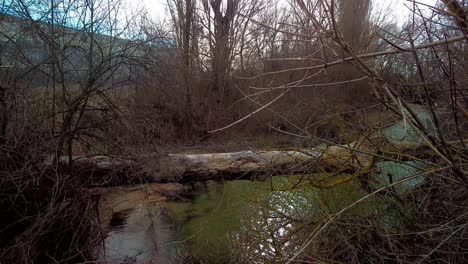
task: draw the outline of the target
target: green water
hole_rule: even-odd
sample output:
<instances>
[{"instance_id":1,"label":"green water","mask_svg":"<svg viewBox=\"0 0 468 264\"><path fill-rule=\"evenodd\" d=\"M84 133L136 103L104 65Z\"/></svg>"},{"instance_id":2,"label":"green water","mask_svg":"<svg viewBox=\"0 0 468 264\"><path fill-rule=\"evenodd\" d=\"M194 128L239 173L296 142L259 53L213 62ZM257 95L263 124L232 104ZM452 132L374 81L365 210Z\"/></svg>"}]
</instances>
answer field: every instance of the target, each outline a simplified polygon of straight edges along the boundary
<instances>
[{"instance_id":1,"label":"green water","mask_svg":"<svg viewBox=\"0 0 468 264\"><path fill-rule=\"evenodd\" d=\"M211 182L202 188L191 202L170 202L166 206L168 214L177 228L175 232L175 239L182 242L183 249L190 255L198 259L202 259L211 263L219 263L235 257L235 253L241 252L246 253L247 249L257 248L250 253L277 259L292 253L294 249L286 246L274 249L275 240L280 241L291 235L300 224L305 223L313 219L320 222L366 195L357 181L353 181L336 187L331 190L324 190L308 186L305 178L275 177L267 182L249 181L242 180L227 182L223 184ZM348 210L345 215L356 215L363 216L371 214L387 215L379 221L386 228L398 228L398 219L389 209L394 203L391 199L378 196L369 198ZM243 236L255 234L255 239L243 241ZM278 227L291 218L297 220L283 227ZM278 251L283 251L280 257ZM317 176L312 175L314 181Z\"/></svg>"},{"instance_id":2,"label":"green water","mask_svg":"<svg viewBox=\"0 0 468 264\"><path fill-rule=\"evenodd\" d=\"M306 177L278 176L264 182L241 180L225 182L208 182L194 186L192 197L169 202L145 205L137 205L133 211L127 212L123 226L114 227L106 240L106 250L109 260L136 260L142 262L151 260L163 263L179 263L188 257L208 263L222 263L245 262L247 258L251 263L280 262L295 252L299 244L308 234L313 226L313 222L320 222L368 194L360 186L358 179L328 190L319 189L306 184L310 178L315 181L327 181L327 176L309 175ZM364 200L346 211L345 216L356 215L364 218L370 215L380 216L377 221L382 229L398 229L402 223L397 211L406 210L390 197L376 195ZM292 242L278 243L288 239Z\"/></svg>"},{"instance_id":3,"label":"green water","mask_svg":"<svg viewBox=\"0 0 468 264\"><path fill-rule=\"evenodd\" d=\"M340 218L372 220L376 232L397 232L407 224L411 224L411 206L404 205L392 193L405 194L424 181L424 176L412 177L429 168L426 163L409 161L398 163L390 161L376 162L376 170L371 177L371 189L389 187L388 192L369 196L357 179L330 189L318 189L308 182L327 183L350 175L335 175L277 176L263 182L242 180L223 182L208 182L195 184L190 197L157 204L135 203L134 209L125 212L123 224L112 228L105 242L106 259L114 261L131 261L161 263L178 263L190 259L205 263L262 263L283 262L294 254L316 225L322 223L341 210ZM417 132L406 122L402 121L383 130L383 134L391 140L421 144ZM435 133L428 113L420 108L414 109L431 133ZM405 178L412 178L395 186L394 183Z\"/></svg>"},{"instance_id":4,"label":"green water","mask_svg":"<svg viewBox=\"0 0 468 264\"><path fill-rule=\"evenodd\" d=\"M134 209L124 212L124 224L113 228L106 239L105 245L106 259L114 261L132 260L140 262L151 261L158 263L179 263L188 258L205 263L248 263L282 262L297 251L298 247L313 229L315 223L321 223L343 209L347 208L339 217L358 217L354 219L371 219L378 232L395 231L404 227L406 222L411 222L411 207L403 205L392 193L402 194L408 192L424 181L424 177L411 177L429 168L426 163L409 161L399 163L384 161L376 163L376 170L371 177L373 190L386 186L390 187L389 192L360 199L368 195L357 179L330 189L318 189L308 182L327 183L350 175L333 175L277 176L263 182L242 180L223 182L208 182L195 184L190 197L157 204L135 203ZM411 142L419 144L417 132L402 121L382 131L390 140ZM423 110L417 111L420 118L430 128L430 117ZM394 183L407 177L412 178L394 187ZM358 200L363 200L349 208L347 207Z\"/></svg>"}]
</instances>

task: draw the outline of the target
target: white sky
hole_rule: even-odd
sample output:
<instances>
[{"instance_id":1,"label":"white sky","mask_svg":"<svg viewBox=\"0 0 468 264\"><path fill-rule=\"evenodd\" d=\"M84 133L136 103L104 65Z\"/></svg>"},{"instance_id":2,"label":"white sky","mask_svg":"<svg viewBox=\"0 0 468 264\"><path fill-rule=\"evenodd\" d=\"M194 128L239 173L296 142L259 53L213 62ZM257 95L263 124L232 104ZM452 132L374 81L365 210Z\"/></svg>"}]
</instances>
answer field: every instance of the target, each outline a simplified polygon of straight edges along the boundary
<instances>
[{"instance_id":1,"label":"white sky","mask_svg":"<svg viewBox=\"0 0 468 264\"><path fill-rule=\"evenodd\" d=\"M394 17L398 23L403 23L406 19L410 13L408 8L404 5L411 6L411 0L372 0L375 5L383 7L383 9L391 9ZM130 0L132 6L135 7L139 5L143 5L147 12L154 18L163 19L168 18L166 7L166 0ZM439 0L418 0L417 2L433 5ZM427 9L423 6L420 6L421 9ZM288 0L280 0L280 2L285 2ZM352 1L354 0L347 0Z\"/></svg>"}]
</instances>

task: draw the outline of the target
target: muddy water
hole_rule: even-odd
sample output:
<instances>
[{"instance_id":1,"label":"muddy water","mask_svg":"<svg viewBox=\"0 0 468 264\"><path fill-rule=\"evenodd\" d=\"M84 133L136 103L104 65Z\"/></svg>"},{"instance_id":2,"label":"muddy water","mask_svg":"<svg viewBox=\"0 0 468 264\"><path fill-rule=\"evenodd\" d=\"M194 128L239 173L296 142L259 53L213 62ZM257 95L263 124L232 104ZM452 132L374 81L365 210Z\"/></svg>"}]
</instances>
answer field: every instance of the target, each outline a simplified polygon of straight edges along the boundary
<instances>
[{"instance_id":1,"label":"muddy water","mask_svg":"<svg viewBox=\"0 0 468 264\"><path fill-rule=\"evenodd\" d=\"M274 181L258 182L240 180L222 183L209 182L193 186L191 196L170 201L157 192L150 193L140 190L119 188L103 196L100 212L104 230L108 233L101 258L111 261L135 261L139 263L151 261L155 263L177 263L188 257L202 258L212 263L218 263L229 258L234 241L239 243L245 232L245 226L260 225L265 227L275 224L266 211L260 212L263 205L296 217L305 218L318 213L323 206L332 207L339 203L344 203L355 195L347 195L331 196L331 193L303 188L297 188L293 190L284 190L298 183L282 177L275 177ZM333 193L361 193L356 184L350 184ZM294 228L290 225L277 231L275 235L278 240L286 236ZM274 250L268 245L270 240L253 242L265 251Z\"/></svg>"},{"instance_id":2,"label":"muddy water","mask_svg":"<svg viewBox=\"0 0 468 264\"><path fill-rule=\"evenodd\" d=\"M268 193L263 182L241 181L222 183L210 182L202 183L192 186L192 191L185 192L183 196L169 199L157 192L150 193L146 190L120 188L104 194L101 201L100 214L103 229L107 234L104 248L101 258L111 261L128 261L162 263L177 263L190 256L202 255L209 258L216 258L228 253L230 236L240 229L240 219L243 211L251 200L259 199Z\"/></svg>"},{"instance_id":3,"label":"muddy water","mask_svg":"<svg viewBox=\"0 0 468 264\"><path fill-rule=\"evenodd\" d=\"M177 254L175 245L166 244L174 239L173 231L163 211L157 206L138 205L132 210L127 212L123 212L119 215L114 217L120 218L120 225L114 225L108 235L105 241L105 254L108 261L139 262L146 262L151 260L156 263L177 263L172 260Z\"/></svg>"},{"instance_id":4,"label":"muddy water","mask_svg":"<svg viewBox=\"0 0 468 264\"><path fill-rule=\"evenodd\" d=\"M289 219L306 222L311 219L324 219L331 214L338 211L367 194L362 189L357 180L327 190L311 187L303 177L275 177L267 182L239 180L222 183L212 182L194 184L191 191L182 192L178 185L149 185L142 189L136 188L115 188L102 196L100 213L103 229L107 236L101 258L116 262L132 261L139 263L178 263L187 258L203 259L207 263L227 263L232 256L233 251L241 252L248 259L250 255L259 257L258 263L277 261L281 262L281 258L286 258L296 250L291 243L285 243L279 248L275 241L283 241L292 237L301 240L300 234L295 231L294 223L288 224ZM381 214L381 225L385 228L398 228L399 220L390 210L393 203L386 198L374 197L349 210L349 214ZM395 175L402 173L401 178L415 173L411 166L394 168L392 164L381 164L382 172L389 171ZM178 191L182 194L168 199L167 193ZM317 180L328 180L321 177L312 176ZM384 177L381 184L387 184Z\"/></svg>"},{"instance_id":5,"label":"muddy water","mask_svg":"<svg viewBox=\"0 0 468 264\"><path fill-rule=\"evenodd\" d=\"M114 262L163 263L178 263L188 258L202 259L206 263L229 263L234 251L241 252L242 257L252 263L281 262L296 251L293 241L300 241L303 226L294 226L294 222L299 223L310 222L315 219L319 222L366 195L357 179L332 189L318 189L312 184L306 184L310 180L318 183L340 178L338 175L328 176L307 175L303 177L277 177L265 182L247 181L241 180L222 183L209 182L193 185L189 195L174 196L174 193L187 194L180 185L173 184L159 185L148 185L136 188L112 188L101 197L100 217L106 238L104 247L101 251L101 258ZM391 198L384 196L373 196L347 210L347 214L371 215L377 219L376 223L382 230L397 229L401 226L401 220L395 211L405 212L404 205L396 204ZM373 189L391 185L395 182L419 173L424 169L428 169L430 164L415 162L396 163L387 161L377 163L372 178ZM384 129L383 134L391 140L418 143L416 133L402 121ZM422 182L424 178L413 178L399 185L391 187L391 191L399 193L408 192ZM431 128L430 118L424 110L417 108L418 116ZM277 241L285 242L278 246Z\"/></svg>"}]
</instances>

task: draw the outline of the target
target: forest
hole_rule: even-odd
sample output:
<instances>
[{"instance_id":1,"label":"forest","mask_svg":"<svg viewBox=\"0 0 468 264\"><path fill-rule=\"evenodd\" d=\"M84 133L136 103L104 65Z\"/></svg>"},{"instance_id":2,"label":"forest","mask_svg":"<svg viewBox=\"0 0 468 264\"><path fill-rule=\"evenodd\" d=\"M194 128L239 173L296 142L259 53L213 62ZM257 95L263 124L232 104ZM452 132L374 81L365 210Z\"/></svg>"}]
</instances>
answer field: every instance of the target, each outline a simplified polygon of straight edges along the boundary
<instances>
[{"instance_id":1,"label":"forest","mask_svg":"<svg viewBox=\"0 0 468 264\"><path fill-rule=\"evenodd\" d=\"M145 1L150 5L160 5L165 17L156 17L147 6L128 0L2 0L0 6L0 263L389 263L468 263L468 2L464 0L186 0Z\"/></svg>"}]
</instances>

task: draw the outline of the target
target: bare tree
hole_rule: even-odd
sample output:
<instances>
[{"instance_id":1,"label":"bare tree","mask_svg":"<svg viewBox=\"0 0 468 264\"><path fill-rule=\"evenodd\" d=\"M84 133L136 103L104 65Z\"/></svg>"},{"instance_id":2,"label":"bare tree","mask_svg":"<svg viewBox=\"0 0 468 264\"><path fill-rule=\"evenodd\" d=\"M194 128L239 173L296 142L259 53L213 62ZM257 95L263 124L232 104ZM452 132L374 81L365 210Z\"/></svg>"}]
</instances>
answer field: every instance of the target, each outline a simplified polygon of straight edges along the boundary
<instances>
[{"instance_id":1,"label":"bare tree","mask_svg":"<svg viewBox=\"0 0 468 264\"><path fill-rule=\"evenodd\" d=\"M179 48L181 55L183 86L185 90L185 129L189 135L192 132L194 124L193 123L194 118L192 106L192 89L194 77L194 65L197 60L198 46L198 37L196 15L197 0L168 0L167 2L175 30L175 38L177 42L177 47Z\"/></svg>"},{"instance_id":2,"label":"bare tree","mask_svg":"<svg viewBox=\"0 0 468 264\"><path fill-rule=\"evenodd\" d=\"M195 30L197 25L195 13L197 4L196 0L172 0L167 3L168 5L175 31L175 39L181 52L181 56L185 81L184 86L186 86L188 96L186 99L190 102L190 89L189 84L193 74L194 54L194 49L196 49L197 35Z\"/></svg>"},{"instance_id":3,"label":"bare tree","mask_svg":"<svg viewBox=\"0 0 468 264\"><path fill-rule=\"evenodd\" d=\"M239 1L232 0L228 0L225 7L222 0L204 0L203 4L206 16L209 21L210 26L212 20L212 28L208 27L209 43L212 54L211 60L212 74L212 86L214 91L218 93L218 100L222 100L225 90L227 86L230 68L230 54L232 50L233 44L230 40L233 25L236 13L238 11ZM211 20L211 13L213 13L213 17Z\"/></svg>"},{"instance_id":4,"label":"bare tree","mask_svg":"<svg viewBox=\"0 0 468 264\"><path fill-rule=\"evenodd\" d=\"M364 40L369 31L370 2L370 0L366 0L348 1L344 0L339 2L341 11L340 22L340 28L345 42L346 42L355 49L360 49L365 42Z\"/></svg>"},{"instance_id":5,"label":"bare tree","mask_svg":"<svg viewBox=\"0 0 468 264\"><path fill-rule=\"evenodd\" d=\"M3 195L0 201L2 215L7 215L0 224L4 227L0 232L0 257L2 261L24 263L65 261L82 262L91 259L100 242L100 232L91 216L82 212L92 211L95 205L91 200L83 199L81 191L94 180L77 177L71 167L59 165L64 155L71 162L79 143L89 146L88 154L94 152L106 153L104 145L115 144L108 141L103 128L111 121L122 117L110 95L110 91L118 89L129 83L129 67L137 62L139 56L144 56L141 47L146 47L147 42L138 41L139 32L129 32L129 20L115 20L116 13L120 13L120 1L94 0L60 1L48 0L34 1L14 0L6 2L8 13L2 15L0 23L1 58L0 119L1 126L0 167L0 188ZM54 166L44 168L44 155L53 155ZM4 113L7 119L15 121L8 123L8 130L4 130ZM11 66L8 73L2 67L7 65ZM113 122L116 127L122 123ZM6 104L9 112L4 112Z\"/></svg>"}]
</instances>

